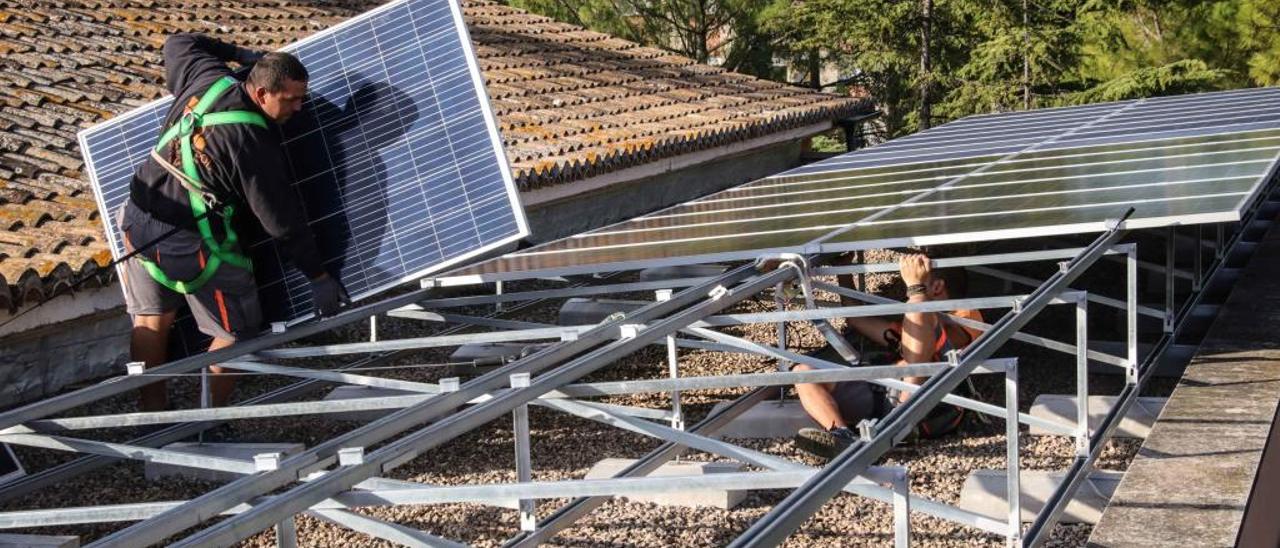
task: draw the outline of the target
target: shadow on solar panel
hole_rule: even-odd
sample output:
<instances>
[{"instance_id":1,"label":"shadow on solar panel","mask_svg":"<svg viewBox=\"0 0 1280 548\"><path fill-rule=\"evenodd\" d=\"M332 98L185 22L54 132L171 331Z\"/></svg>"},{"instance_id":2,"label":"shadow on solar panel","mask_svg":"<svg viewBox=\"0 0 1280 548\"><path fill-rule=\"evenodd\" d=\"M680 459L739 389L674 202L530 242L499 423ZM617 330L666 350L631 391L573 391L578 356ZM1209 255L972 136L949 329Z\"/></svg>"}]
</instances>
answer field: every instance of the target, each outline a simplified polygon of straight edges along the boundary
<instances>
[{"instance_id":1,"label":"shadow on solar panel","mask_svg":"<svg viewBox=\"0 0 1280 548\"><path fill-rule=\"evenodd\" d=\"M342 104L335 104L324 97L316 97L302 115L294 118L284 129L289 160L295 174L297 189L303 201L327 269L338 274L345 283L359 288L395 283L401 274L376 260L388 253L395 253L394 242L385 238L391 230L390 203L393 193L404 193L404 188L395 189L388 163L379 152L403 138L420 115L416 103L403 91L383 82L365 82ZM282 278L284 273L276 271L260 276L261 295L270 310L288 310L288 294L279 284L266 285ZM378 127L379 131L365 133L360 122L362 117Z\"/></svg>"}]
</instances>

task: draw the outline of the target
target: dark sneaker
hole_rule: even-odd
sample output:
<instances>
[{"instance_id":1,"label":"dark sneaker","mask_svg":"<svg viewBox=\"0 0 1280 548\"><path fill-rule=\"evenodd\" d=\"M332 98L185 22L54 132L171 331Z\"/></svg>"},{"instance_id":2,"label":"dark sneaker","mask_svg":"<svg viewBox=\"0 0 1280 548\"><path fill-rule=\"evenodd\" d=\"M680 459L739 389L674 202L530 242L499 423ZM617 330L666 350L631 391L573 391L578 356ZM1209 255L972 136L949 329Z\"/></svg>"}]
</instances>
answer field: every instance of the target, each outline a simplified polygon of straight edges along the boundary
<instances>
[{"instance_id":1,"label":"dark sneaker","mask_svg":"<svg viewBox=\"0 0 1280 548\"><path fill-rule=\"evenodd\" d=\"M841 427L829 431L817 428L802 428L795 437L796 448L811 454L828 460L832 459L859 439L856 434L847 428Z\"/></svg>"}]
</instances>

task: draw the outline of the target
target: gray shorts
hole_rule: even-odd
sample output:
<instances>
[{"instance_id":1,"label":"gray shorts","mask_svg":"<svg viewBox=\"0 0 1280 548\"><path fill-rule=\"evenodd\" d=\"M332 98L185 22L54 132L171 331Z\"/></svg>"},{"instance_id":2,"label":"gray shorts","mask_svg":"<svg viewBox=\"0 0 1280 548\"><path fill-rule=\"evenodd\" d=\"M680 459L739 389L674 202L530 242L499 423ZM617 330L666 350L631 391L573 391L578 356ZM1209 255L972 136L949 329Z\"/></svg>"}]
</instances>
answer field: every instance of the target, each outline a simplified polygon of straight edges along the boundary
<instances>
[{"instance_id":1,"label":"gray shorts","mask_svg":"<svg viewBox=\"0 0 1280 548\"><path fill-rule=\"evenodd\" d=\"M832 390L832 395L838 406L841 416L847 424L853 426L865 419L879 419L884 417L892 410L894 406L887 396L884 390L865 381L837 382Z\"/></svg>"},{"instance_id":2,"label":"gray shorts","mask_svg":"<svg viewBox=\"0 0 1280 548\"><path fill-rule=\"evenodd\" d=\"M835 383L831 391L833 397L845 422L851 426L856 426L862 419L880 419L887 415L895 405L887 396L885 389L865 381L847 381ZM833 347L829 344L809 355L817 358L842 364L843 360Z\"/></svg>"},{"instance_id":3,"label":"gray shorts","mask_svg":"<svg viewBox=\"0 0 1280 548\"><path fill-rule=\"evenodd\" d=\"M136 257L125 262L122 267L122 283L129 315L160 315L178 310L184 303L188 305L200 331L206 335L225 340L235 341L253 338L261 331L262 316L255 279L250 271L224 263L210 280L193 294L177 293L155 281L145 269L140 259ZM183 231L144 251L143 255L156 264L173 280L190 280L199 275L208 256L197 233ZM131 250L134 243L144 244L163 234L169 226L153 219L139 218L146 215L126 206L119 217L126 236L126 246Z\"/></svg>"}]
</instances>

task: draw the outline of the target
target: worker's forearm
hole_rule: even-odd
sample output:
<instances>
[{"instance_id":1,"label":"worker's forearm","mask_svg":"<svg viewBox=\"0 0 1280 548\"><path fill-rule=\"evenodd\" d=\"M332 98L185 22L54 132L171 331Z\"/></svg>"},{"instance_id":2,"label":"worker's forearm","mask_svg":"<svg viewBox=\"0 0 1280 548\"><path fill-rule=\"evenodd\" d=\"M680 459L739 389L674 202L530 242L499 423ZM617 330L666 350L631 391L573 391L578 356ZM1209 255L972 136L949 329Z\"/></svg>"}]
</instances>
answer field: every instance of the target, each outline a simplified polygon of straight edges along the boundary
<instances>
[{"instance_id":1,"label":"worker's forearm","mask_svg":"<svg viewBox=\"0 0 1280 548\"><path fill-rule=\"evenodd\" d=\"M933 313L912 312L904 314L902 330L901 353L903 358L910 363L924 363L930 361L935 341L937 315ZM909 303L925 302L927 298L923 295L914 295L907 299Z\"/></svg>"},{"instance_id":2,"label":"worker's forearm","mask_svg":"<svg viewBox=\"0 0 1280 548\"><path fill-rule=\"evenodd\" d=\"M166 51L172 46L176 49L175 54L188 53L192 50L196 50L206 53L223 62L229 62L233 61L242 63L249 59L256 57L256 52L203 34L188 33L176 35L166 41Z\"/></svg>"},{"instance_id":3,"label":"worker's forearm","mask_svg":"<svg viewBox=\"0 0 1280 548\"><path fill-rule=\"evenodd\" d=\"M235 61L243 64L256 55L253 51L238 47L204 35L191 33L182 33L171 36L166 40L163 50L164 62L166 73L166 87L171 94L178 96L190 91L189 87L196 84L207 85L209 75L219 75L228 72L226 62Z\"/></svg>"}]
</instances>

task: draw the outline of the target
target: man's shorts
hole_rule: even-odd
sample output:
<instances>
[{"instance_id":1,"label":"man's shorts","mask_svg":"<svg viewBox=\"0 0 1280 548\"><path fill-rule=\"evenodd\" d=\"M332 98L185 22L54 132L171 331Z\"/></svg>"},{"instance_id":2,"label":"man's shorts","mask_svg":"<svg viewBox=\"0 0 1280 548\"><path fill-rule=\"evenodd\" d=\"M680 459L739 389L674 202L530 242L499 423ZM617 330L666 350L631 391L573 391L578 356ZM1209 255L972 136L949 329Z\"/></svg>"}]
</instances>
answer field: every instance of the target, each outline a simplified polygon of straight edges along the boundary
<instances>
[{"instance_id":1,"label":"man's shorts","mask_svg":"<svg viewBox=\"0 0 1280 548\"><path fill-rule=\"evenodd\" d=\"M893 409L894 405L887 396L886 391L879 386L863 381L847 381L836 383L832 390L832 396L838 406L841 416L848 425L855 425L865 419L879 419L884 417Z\"/></svg>"},{"instance_id":2,"label":"man's shorts","mask_svg":"<svg viewBox=\"0 0 1280 548\"><path fill-rule=\"evenodd\" d=\"M205 334L219 339L235 341L253 338L261 331L262 317L255 279L250 271L223 263L211 279L192 295L178 293L160 284L150 276L138 257L125 261L122 270L122 283L129 315L158 315L178 310L184 302L188 305L200 331ZM208 257L198 234L190 231L182 231L145 250L143 254L174 280L191 280L199 275ZM134 244L144 245L165 233L171 226L154 219L127 204L120 214L120 225L127 235L126 244L131 251Z\"/></svg>"},{"instance_id":3,"label":"man's shorts","mask_svg":"<svg viewBox=\"0 0 1280 548\"><path fill-rule=\"evenodd\" d=\"M863 381L846 381L833 384L832 395L839 409L842 418L850 425L855 425L863 419L881 419L890 412L894 406L887 396L885 388ZM843 364L843 357L829 344L810 354L815 358Z\"/></svg>"},{"instance_id":4,"label":"man's shorts","mask_svg":"<svg viewBox=\"0 0 1280 548\"><path fill-rule=\"evenodd\" d=\"M836 402L842 417L847 424L854 425L865 419L882 419L900 404L882 388L864 381L848 381L837 383L832 391L833 398ZM922 419L918 422L914 430L916 436L927 439L939 438L956 430L964 419L965 414L962 408L946 403L939 403Z\"/></svg>"}]
</instances>

